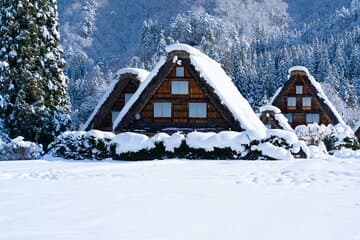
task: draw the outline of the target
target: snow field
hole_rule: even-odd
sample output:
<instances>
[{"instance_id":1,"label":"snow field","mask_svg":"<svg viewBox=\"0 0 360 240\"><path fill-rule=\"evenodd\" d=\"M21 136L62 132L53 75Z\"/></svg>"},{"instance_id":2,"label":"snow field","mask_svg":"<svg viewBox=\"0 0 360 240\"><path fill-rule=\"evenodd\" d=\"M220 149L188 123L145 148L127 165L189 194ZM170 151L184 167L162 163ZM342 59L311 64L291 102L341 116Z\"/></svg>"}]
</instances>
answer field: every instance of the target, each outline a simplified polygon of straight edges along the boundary
<instances>
[{"instance_id":1,"label":"snow field","mask_svg":"<svg viewBox=\"0 0 360 240\"><path fill-rule=\"evenodd\" d=\"M328 157L322 159L283 161L205 161L171 160L138 162L104 161L24 161L0 162L0 239L129 239L266 239L359 239L360 205L360 159L339 159Z\"/></svg>"}]
</instances>

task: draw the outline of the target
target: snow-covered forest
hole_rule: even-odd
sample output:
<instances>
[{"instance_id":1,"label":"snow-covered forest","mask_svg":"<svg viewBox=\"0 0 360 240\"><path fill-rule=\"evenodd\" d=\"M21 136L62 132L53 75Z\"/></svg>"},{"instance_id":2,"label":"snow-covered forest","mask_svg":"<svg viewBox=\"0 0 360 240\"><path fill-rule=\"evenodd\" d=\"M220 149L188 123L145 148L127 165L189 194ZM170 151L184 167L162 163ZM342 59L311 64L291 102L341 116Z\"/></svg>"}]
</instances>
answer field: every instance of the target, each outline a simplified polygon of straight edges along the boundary
<instances>
[{"instance_id":1,"label":"snow-covered forest","mask_svg":"<svg viewBox=\"0 0 360 240\"><path fill-rule=\"evenodd\" d=\"M73 111L72 116L74 129L85 122L97 102L98 96L102 94L118 69L127 66L151 69L160 55L164 54L164 46L178 41L195 46L222 64L228 74L232 77L243 94L255 108L265 103L286 80L289 67L296 65L305 65L322 84L327 93L347 122L352 126L360 116L360 36L360 0L341 0L337 1L327 0L316 1L306 0L233 1L217 0L177 1L169 0L150 1L144 0L132 1L128 0L120 1L110 0L106 1L86 0L59 0L60 26L62 41L65 52L64 57L67 62L66 73L70 80L69 90Z\"/></svg>"}]
</instances>

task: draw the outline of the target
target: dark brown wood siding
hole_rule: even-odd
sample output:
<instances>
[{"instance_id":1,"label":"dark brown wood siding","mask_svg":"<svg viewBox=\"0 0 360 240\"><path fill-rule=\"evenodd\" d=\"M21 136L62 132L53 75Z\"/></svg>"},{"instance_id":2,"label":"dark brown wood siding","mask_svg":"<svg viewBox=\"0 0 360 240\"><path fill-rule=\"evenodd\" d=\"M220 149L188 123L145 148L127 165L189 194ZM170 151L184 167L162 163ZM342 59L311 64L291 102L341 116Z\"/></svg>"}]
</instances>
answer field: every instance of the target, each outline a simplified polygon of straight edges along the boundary
<instances>
[{"instance_id":1,"label":"dark brown wood siding","mask_svg":"<svg viewBox=\"0 0 360 240\"><path fill-rule=\"evenodd\" d=\"M306 114L310 113L314 113L319 114L319 124L325 124L325 125L338 123L331 119L331 117L328 112L326 112L309 81L305 72L299 71L292 72L289 81L285 85L283 89L273 102L273 105L279 108L286 117L287 112L293 115L293 121L288 123L294 128L299 125L307 124L306 119ZM296 97L296 107L288 107L287 100L288 97ZM311 107L303 107L302 100L303 97L311 97ZM303 94L297 94L296 92L296 85L303 85Z\"/></svg>"},{"instance_id":2,"label":"dark brown wood siding","mask_svg":"<svg viewBox=\"0 0 360 240\"><path fill-rule=\"evenodd\" d=\"M117 111L117 112L121 111L125 104L125 93L134 93L137 89L139 85L139 80L136 79L135 76L129 74L123 77L119 81L119 83L114 89L107 100L100 109L93 120L88 129L96 129L104 131L112 131L112 111Z\"/></svg>"},{"instance_id":3,"label":"dark brown wood siding","mask_svg":"<svg viewBox=\"0 0 360 240\"><path fill-rule=\"evenodd\" d=\"M140 119L133 121L131 128L136 130L147 129L151 129L148 131L155 131L167 128L195 129L220 130L231 129L231 126L226 121L211 101L208 95L204 92L187 66L183 63L184 71L184 77L176 77L176 66L173 66L169 73L162 81L160 86L156 90L144 107L140 113ZM154 118L154 102L168 102L172 104L171 114L171 118ZM189 103L207 103L207 118L189 118ZM178 81L188 81L188 94L172 94L171 84L173 80Z\"/></svg>"}]
</instances>

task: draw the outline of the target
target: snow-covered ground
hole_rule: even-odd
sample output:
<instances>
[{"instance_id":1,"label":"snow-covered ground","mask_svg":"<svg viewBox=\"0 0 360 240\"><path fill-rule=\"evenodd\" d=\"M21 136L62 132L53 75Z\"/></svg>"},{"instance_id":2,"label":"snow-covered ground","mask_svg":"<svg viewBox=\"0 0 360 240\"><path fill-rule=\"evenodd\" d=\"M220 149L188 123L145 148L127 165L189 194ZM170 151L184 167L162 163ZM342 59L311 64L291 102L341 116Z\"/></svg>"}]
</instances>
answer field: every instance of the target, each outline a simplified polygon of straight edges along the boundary
<instances>
[{"instance_id":1,"label":"snow-covered ground","mask_svg":"<svg viewBox=\"0 0 360 240\"><path fill-rule=\"evenodd\" d=\"M173 160L139 162L93 161L16 161L0 162L0 240L24 239L28 240L85 239L168 240L231 239L322 240L360 240L360 159L337 159L328 157L328 159L281 161L205 161Z\"/></svg>"}]
</instances>

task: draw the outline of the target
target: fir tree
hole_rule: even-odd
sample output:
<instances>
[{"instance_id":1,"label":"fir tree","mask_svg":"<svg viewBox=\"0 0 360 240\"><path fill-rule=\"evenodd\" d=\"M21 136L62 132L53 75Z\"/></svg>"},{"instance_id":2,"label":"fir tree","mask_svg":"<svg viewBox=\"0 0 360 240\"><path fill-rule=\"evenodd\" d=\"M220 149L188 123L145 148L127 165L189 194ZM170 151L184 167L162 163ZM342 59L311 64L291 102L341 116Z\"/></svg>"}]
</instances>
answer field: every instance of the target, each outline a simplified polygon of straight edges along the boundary
<instances>
[{"instance_id":1,"label":"fir tree","mask_svg":"<svg viewBox=\"0 0 360 240\"><path fill-rule=\"evenodd\" d=\"M59 45L58 20L56 0L36 0L32 1L20 0L0 0L0 61L8 63L6 69L0 69L1 83L1 95L5 96L5 102L2 106L1 115L9 132L10 137L23 136L28 140L34 141L46 145L52 141L54 137L67 128L70 122L69 117L70 108L67 87L68 80L63 73L64 61L61 57L62 51Z\"/></svg>"}]
</instances>

